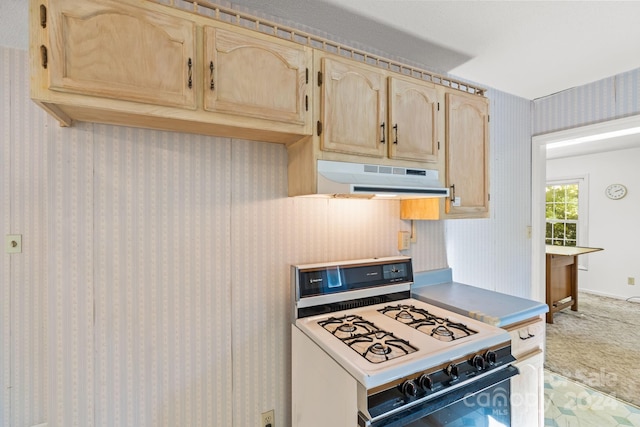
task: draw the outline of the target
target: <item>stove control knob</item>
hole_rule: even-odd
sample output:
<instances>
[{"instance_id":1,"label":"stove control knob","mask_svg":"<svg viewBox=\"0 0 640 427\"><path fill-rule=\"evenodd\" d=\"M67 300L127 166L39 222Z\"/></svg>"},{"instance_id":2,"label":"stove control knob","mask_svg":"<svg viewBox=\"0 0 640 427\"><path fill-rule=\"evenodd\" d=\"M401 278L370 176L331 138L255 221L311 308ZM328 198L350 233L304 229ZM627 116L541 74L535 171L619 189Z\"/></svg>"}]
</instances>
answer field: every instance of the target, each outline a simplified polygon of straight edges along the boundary
<instances>
[{"instance_id":1,"label":"stove control knob","mask_svg":"<svg viewBox=\"0 0 640 427\"><path fill-rule=\"evenodd\" d=\"M459 369L457 365L454 364L450 364L452 365L447 366L446 371L445 369L446 374L450 376L454 380L458 378L459 374Z\"/></svg>"},{"instance_id":2,"label":"stove control knob","mask_svg":"<svg viewBox=\"0 0 640 427\"><path fill-rule=\"evenodd\" d=\"M414 397L416 396L418 392L418 388L414 380L407 380L402 384L401 389L402 392L405 396L410 397Z\"/></svg>"},{"instance_id":3,"label":"stove control knob","mask_svg":"<svg viewBox=\"0 0 640 427\"><path fill-rule=\"evenodd\" d=\"M433 382L430 376L426 374L424 374L419 377L418 382L419 386L425 391L427 391L432 390L433 386Z\"/></svg>"},{"instance_id":4,"label":"stove control knob","mask_svg":"<svg viewBox=\"0 0 640 427\"><path fill-rule=\"evenodd\" d=\"M485 355L485 359L488 363L490 365L494 365L497 361L497 355L494 351L488 350Z\"/></svg>"},{"instance_id":5,"label":"stove control knob","mask_svg":"<svg viewBox=\"0 0 640 427\"><path fill-rule=\"evenodd\" d=\"M482 356L478 355L475 355L471 361L472 366L473 366L479 371L484 369L485 367L485 360Z\"/></svg>"}]
</instances>

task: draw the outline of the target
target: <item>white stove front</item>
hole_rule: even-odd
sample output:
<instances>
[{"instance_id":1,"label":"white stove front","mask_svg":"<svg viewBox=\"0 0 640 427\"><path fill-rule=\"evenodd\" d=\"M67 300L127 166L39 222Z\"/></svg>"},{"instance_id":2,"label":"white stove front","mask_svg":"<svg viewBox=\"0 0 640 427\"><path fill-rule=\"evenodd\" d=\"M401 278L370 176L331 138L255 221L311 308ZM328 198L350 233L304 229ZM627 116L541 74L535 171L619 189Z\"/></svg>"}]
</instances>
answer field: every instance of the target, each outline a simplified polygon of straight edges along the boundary
<instances>
[{"instance_id":1,"label":"white stove front","mask_svg":"<svg viewBox=\"0 0 640 427\"><path fill-rule=\"evenodd\" d=\"M422 302L414 299L407 299L398 301L297 319L295 325L310 338L367 389L382 385L414 373L431 368L499 344L509 343L510 339L509 333L501 329ZM427 325L413 327L408 324L410 320L403 317L404 312L396 319L397 312L385 314L379 310L394 306L411 306L454 324L452 337L449 332L441 334L437 331L431 336L432 329L443 325L437 322L433 327ZM332 320L346 316L360 316L364 321L349 322L347 326L339 329L341 324ZM384 344L386 339L391 339L391 346Z\"/></svg>"}]
</instances>

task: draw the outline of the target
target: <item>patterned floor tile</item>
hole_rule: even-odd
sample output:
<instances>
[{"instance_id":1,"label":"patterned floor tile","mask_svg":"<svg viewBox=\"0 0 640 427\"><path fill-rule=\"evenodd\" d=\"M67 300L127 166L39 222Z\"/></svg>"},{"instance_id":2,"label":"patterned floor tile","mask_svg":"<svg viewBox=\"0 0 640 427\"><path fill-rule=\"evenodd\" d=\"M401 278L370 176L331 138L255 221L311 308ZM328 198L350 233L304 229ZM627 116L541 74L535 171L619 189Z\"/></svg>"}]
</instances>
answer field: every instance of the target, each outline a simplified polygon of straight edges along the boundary
<instances>
[{"instance_id":1,"label":"patterned floor tile","mask_svg":"<svg viewBox=\"0 0 640 427\"><path fill-rule=\"evenodd\" d=\"M556 374L545 370L544 396L545 400L545 427L611 427L640 426L640 408L638 408L587 387Z\"/></svg>"}]
</instances>

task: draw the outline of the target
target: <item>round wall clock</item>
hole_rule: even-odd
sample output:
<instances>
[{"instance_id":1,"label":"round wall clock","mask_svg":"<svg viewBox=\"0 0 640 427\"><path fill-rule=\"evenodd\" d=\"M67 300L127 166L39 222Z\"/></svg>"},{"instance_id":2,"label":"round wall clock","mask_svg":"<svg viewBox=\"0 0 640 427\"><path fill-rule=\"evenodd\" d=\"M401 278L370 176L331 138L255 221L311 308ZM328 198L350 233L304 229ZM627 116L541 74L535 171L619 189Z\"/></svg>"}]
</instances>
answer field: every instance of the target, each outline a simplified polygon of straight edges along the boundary
<instances>
[{"instance_id":1,"label":"round wall clock","mask_svg":"<svg viewBox=\"0 0 640 427\"><path fill-rule=\"evenodd\" d=\"M617 200L623 198L627 193L627 189L624 185L620 184L611 184L606 188L605 193L607 197L613 200Z\"/></svg>"}]
</instances>

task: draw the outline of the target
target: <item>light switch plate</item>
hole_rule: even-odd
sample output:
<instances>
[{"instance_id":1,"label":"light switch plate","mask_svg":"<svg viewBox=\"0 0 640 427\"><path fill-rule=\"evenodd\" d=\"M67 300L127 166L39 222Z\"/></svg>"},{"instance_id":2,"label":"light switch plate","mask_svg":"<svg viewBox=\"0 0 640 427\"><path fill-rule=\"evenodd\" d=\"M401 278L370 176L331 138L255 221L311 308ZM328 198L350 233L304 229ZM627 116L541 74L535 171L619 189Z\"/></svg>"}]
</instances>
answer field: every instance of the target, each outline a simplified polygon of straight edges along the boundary
<instances>
[{"instance_id":1,"label":"light switch plate","mask_svg":"<svg viewBox=\"0 0 640 427\"><path fill-rule=\"evenodd\" d=\"M6 235L6 245L5 243L6 252L10 254L15 253L22 253L22 235L17 234L15 235Z\"/></svg>"},{"instance_id":2,"label":"light switch plate","mask_svg":"<svg viewBox=\"0 0 640 427\"><path fill-rule=\"evenodd\" d=\"M410 245L410 239L411 237L410 232L406 231L399 231L398 234L398 250L401 250L400 251L409 249Z\"/></svg>"}]
</instances>

